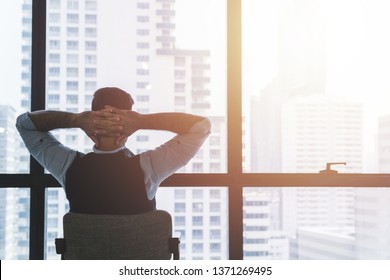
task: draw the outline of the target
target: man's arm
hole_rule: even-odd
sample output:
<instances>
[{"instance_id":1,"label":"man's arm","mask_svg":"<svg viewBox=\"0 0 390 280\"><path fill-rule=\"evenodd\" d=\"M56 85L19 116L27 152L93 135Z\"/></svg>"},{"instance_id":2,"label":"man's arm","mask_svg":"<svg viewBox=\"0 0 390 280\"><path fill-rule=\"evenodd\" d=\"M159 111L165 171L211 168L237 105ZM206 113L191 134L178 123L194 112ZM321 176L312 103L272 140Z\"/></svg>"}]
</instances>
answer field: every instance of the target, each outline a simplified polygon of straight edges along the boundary
<instances>
[{"instance_id":1,"label":"man's arm","mask_svg":"<svg viewBox=\"0 0 390 280\"><path fill-rule=\"evenodd\" d=\"M96 120L91 112L84 112L77 114L67 112L53 111L37 111L29 113L24 113L17 118L16 126L27 148L32 156L58 180L63 187L65 180L65 176L67 169L73 161L77 152L61 144L49 131L58 128L64 128L81 127L87 134L89 133L93 136L94 130L98 129L102 124L103 119L98 117Z\"/></svg>"}]
</instances>

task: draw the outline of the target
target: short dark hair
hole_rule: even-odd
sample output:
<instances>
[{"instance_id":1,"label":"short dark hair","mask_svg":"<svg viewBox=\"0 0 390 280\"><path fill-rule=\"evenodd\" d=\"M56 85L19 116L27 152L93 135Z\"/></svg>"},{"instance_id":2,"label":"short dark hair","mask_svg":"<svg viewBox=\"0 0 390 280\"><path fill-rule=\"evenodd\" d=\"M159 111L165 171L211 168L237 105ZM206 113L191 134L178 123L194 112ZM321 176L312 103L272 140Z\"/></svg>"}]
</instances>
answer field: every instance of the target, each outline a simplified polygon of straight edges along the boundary
<instances>
[{"instance_id":1,"label":"short dark hair","mask_svg":"<svg viewBox=\"0 0 390 280\"><path fill-rule=\"evenodd\" d=\"M106 105L110 105L110 106L118 108L118 109L131 110L134 103L133 99L132 99L131 95L123 90L116 87L104 87L106 88L101 88L96 91L93 98L91 106L92 111L98 111L104 109Z\"/></svg>"}]
</instances>

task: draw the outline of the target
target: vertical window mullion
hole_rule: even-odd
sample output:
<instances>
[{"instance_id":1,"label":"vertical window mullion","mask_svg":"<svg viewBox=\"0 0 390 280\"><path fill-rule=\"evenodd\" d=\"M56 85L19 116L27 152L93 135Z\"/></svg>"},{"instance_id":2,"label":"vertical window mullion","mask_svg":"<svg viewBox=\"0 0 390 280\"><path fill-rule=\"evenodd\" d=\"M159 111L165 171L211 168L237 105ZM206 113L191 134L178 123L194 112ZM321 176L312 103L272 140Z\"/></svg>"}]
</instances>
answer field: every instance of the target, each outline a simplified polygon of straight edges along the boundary
<instances>
[{"instance_id":1,"label":"vertical window mullion","mask_svg":"<svg viewBox=\"0 0 390 280\"><path fill-rule=\"evenodd\" d=\"M227 116L228 170L228 174L232 176L235 180L229 187L229 259L243 259L243 226L242 190L243 186L239 183L242 176L242 105L241 52L241 0L227 0Z\"/></svg>"},{"instance_id":2,"label":"vertical window mullion","mask_svg":"<svg viewBox=\"0 0 390 280\"><path fill-rule=\"evenodd\" d=\"M32 51L31 86L31 111L45 109L45 80L46 33L46 1L33 0L32 7ZM40 185L36 185L32 183L30 194L30 234L29 239L30 247L29 258L37 260L44 258L45 204L45 187ZM33 177L44 176L44 170L36 160L32 156L30 159L30 173Z\"/></svg>"}]
</instances>

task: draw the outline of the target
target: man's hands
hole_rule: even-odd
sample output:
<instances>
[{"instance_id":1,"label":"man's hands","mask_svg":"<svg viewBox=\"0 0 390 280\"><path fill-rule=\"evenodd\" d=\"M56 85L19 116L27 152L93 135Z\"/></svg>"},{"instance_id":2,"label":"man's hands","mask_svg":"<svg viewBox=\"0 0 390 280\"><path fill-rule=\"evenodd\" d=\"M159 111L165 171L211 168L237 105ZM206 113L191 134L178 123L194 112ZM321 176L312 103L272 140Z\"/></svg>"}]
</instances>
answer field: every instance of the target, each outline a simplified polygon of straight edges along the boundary
<instances>
[{"instance_id":1,"label":"man's hands","mask_svg":"<svg viewBox=\"0 0 390 280\"><path fill-rule=\"evenodd\" d=\"M106 108L100 111L86 111L75 115L74 122L76 126L82 129L95 144L99 144L98 136L116 137L116 143L120 143L124 139L131 135L140 128L139 123L141 119L141 115L133 111L125 110L121 110L107 105Z\"/></svg>"}]
</instances>

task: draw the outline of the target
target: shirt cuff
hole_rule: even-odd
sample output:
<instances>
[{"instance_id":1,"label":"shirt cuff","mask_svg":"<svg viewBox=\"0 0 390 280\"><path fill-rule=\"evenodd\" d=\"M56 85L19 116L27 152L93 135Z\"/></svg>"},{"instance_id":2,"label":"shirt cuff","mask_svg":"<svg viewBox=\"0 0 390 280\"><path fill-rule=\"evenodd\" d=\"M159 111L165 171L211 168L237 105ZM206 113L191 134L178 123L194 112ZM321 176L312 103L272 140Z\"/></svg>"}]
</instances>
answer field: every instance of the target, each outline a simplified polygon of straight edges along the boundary
<instances>
[{"instance_id":1,"label":"shirt cuff","mask_svg":"<svg viewBox=\"0 0 390 280\"><path fill-rule=\"evenodd\" d=\"M195 133L210 134L211 124L209 119L206 118L196 123L190 128L189 133Z\"/></svg>"},{"instance_id":2,"label":"shirt cuff","mask_svg":"<svg viewBox=\"0 0 390 280\"><path fill-rule=\"evenodd\" d=\"M26 112L22 114L17 118L16 126L19 127L24 128L30 130L36 130L36 127L29 116L29 112Z\"/></svg>"}]
</instances>

